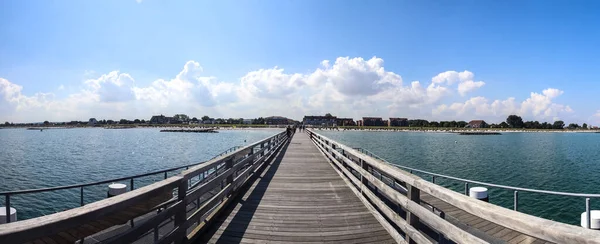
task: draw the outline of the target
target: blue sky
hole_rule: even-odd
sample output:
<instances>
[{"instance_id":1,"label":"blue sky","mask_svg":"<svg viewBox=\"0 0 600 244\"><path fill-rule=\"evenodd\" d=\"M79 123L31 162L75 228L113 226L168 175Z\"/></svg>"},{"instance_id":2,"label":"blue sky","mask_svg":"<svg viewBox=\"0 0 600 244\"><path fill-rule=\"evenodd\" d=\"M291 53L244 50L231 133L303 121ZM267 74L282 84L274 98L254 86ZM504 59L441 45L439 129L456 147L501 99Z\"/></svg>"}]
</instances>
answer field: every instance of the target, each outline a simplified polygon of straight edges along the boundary
<instances>
[{"instance_id":1,"label":"blue sky","mask_svg":"<svg viewBox=\"0 0 600 244\"><path fill-rule=\"evenodd\" d=\"M595 98L600 92L598 77L600 32L600 2L593 1L227 1L130 1L0 1L0 76L5 82L1 84L0 120L21 121L86 119L92 115L117 119L130 116L149 117L153 113L173 114L182 112L197 116L253 117L277 114L298 119L305 114L330 112L344 117L383 116L470 120L480 118L501 122L510 113L520 114L526 119L552 120L561 119L571 122L600 124L600 106ZM473 75L454 81L432 82L433 78L447 71L468 72ZM457 92L457 84L472 80L485 83L464 93ZM350 86L361 90L377 87L372 93L348 92ZM388 72L400 77L401 82L389 82ZM124 94L118 99L106 99L105 94ZM421 89L411 87L411 81L419 81ZM374 57L378 58L365 69L364 64ZM441 86L439 90L427 89L430 85ZM184 72L189 63L194 72ZM325 60L331 61L328 67L320 64ZM316 70L322 70L323 75L317 77ZM544 93L549 88L559 91Z\"/></svg>"}]
</instances>

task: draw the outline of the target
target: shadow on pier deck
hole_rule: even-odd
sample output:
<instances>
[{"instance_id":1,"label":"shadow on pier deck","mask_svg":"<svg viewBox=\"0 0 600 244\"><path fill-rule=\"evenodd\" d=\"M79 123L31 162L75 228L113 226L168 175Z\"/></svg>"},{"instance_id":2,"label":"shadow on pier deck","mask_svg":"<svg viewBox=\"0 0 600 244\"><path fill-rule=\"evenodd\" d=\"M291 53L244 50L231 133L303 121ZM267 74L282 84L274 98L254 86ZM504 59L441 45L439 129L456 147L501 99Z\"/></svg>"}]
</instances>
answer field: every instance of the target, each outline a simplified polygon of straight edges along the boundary
<instances>
[{"instance_id":1,"label":"shadow on pier deck","mask_svg":"<svg viewBox=\"0 0 600 244\"><path fill-rule=\"evenodd\" d=\"M216 221L208 232L200 238L199 243L267 243L320 242L355 243L396 243L390 235L375 218L318 150L306 133L297 133L274 161L256 181L237 198Z\"/></svg>"}]
</instances>

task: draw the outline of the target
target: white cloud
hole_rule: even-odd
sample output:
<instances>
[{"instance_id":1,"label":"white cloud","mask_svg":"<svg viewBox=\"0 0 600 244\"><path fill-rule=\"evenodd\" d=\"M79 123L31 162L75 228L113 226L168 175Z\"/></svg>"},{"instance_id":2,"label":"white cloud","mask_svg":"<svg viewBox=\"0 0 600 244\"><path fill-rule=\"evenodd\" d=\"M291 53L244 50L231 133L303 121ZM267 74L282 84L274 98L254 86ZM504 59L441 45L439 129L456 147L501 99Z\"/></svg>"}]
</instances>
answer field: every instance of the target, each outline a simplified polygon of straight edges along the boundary
<instances>
[{"instance_id":1,"label":"white cloud","mask_svg":"<svg viewBox=\"0 0 600 244\"><path fill-rule=\"evenodd\" d=\"M440 115L447 114L456 115L461 117L468 116L472 119L483 118L500 118L512 114L517 114L526 118L545 119L550 119L555 120L562 115L568 114L574 111L568 106L555 103L551 100L561 95L563 91L552 88L548 88L541 93L531 92L530 97L518 104L515 98L509 98L505 100L495 100L491 103L486 97L473 97L463 103L453 103L449 105L443 104L436 107L433 111L434 115Z\"/></svg>"},{"instance_id":2,"label":"white cloud","mask_svg":"<svg viewBox=\"0 0 600 244\"><path fill-rule=\"evenodd\" d=\"M340 57L336 59L335 63L331 66L327 60L321 62L322 68L319 68L308 77L308 84L314 87L328 83L332 84L334 89L344 95L351 96L366 96L373 95L388 89L402 85L402 78L398 75L392 72L385 71L383 64L383 59L375 57L368 60L361 58Z\"/></svg>"},{"instance_id":3,"label":"white cloud","mask_svg":"<svg viewBox=\"0 0 600 244\"><path fill-rule=\"evenodd\" d=\"M85 82L94 93L98 94L102 102L124 102L132 100L134 96L132 89L135 84L134 80L129 74L123 73L119 74L118 71L113 71L108 74L103 75L96 79L90 79Z\"/></svg>"},{"instance_id":4,"label":"white cloud","mask_svg":"<svg viewBox=\"0 0 600 244\"><path fill-rule=\"evenodd\" d=\"M443 72L439 74L432 78L432 82L438 84L446 83L450 85L451 85L457 82L461 82L468 81L473 79L474 75L472 72L466 70L462 72L453 71L449 71Z\"/></svg>"},{"instance_id":5,"label":"white cloud","mask_svg":"<svg viewBox=\"0 0 600 244\"><path fill-rule=\"evenodd\" d=\"M485 85L486 84L482 81L475 82L472 80L469 80L459 83L458 87L458 91L461 96L465 96L466 94L479 88Z\"/></svg>"},{"instance_id":6,"label":"white cloud","mask_svg":"<svg viewBox=\"0 0 600 244\"><path fill-rule=\"evenodd\" d=\"M304 85L305 85L304 75L300 74L285 74L283 69L275 68L271 69L262 69L250 72L248 74L241 78L241 86L254 95L257 96L269 98L279 98L288 95Z\"/></svg>"},{"instance_id":7,"label":"white cloud","mask_svg":"<svg viewBox=\"0 0 600 244\"><path fill-rule=\"evenodd\" d=\"M135 0L138 4L142 3L143 0Z\"/></svg>"},{"instance_id":8,"label":"white cloud","mask_svg":"<svg viewBox=\"0 0 600 244\"><path fill-rule=\"evenodd\" d=\"M440 73L427 82L414 81L404 84L401 76L385 69L383 59L375 57L369 59L341 57L331 62L327 60L320 62L317 68L308 73L288 73L282 68L276 67L251 71L234 81L221 81L216 77L204 75L202 66L198 62L189 61L184 64L181 71L173 77L142 82L134 79L134 75L116 70L101 75L91 71L86 72L86 79L81 90L64 97L57 97L51 93L39 93L28 96L22 93L23 87L0 77L0 120L17 122L85 120L90 117L113 119L149 118L153 114L167 114L183 113L198 117L202 115L251 118L261 116L279 115L300 119L306 114L318 114L331 113L344 117L359 118L363 116L418 117L428 119L467 119L483 117L500 118L512 113L528 116L550 118L559 117L573 110L568 106L556 103L554 99L563 94L561 90L550 88L538 93L532 92L528 98L518 103L515 98L494 101L478 95L463 102L452 102L456 94L463 96L485 85L483 81L474 81L474 74L466 70L461 72L449 71Z\"/></svg>"},{"instance_id":9,"label":"white cloud","mask_svg":"<svg viewBox=\"0 0 600 244\"><path fill-rule=\"evenodd\" d=\"M457 89L460 95L464 96L468 93L480 88L485 85L485 82L481 81L474 82L474 74L471 72L466 70L461 72L453 71L447 71L439 74L432 78L432 83L437 84L445 84L452 85L458 82L458 87Z\"/></svg>"}]
</instances>

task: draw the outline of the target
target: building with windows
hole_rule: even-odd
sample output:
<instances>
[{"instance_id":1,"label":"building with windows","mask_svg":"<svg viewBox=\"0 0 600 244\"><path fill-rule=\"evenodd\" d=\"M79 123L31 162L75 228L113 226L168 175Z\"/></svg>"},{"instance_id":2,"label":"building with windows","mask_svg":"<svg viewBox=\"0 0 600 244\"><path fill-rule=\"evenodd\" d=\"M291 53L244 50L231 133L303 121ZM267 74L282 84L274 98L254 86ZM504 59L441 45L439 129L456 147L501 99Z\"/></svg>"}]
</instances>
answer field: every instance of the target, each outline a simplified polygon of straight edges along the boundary
<instances>
[{"instance_id":1,"label":"building with windows","mask_svg":"<svg viewBox=\"0 0 600 244\"><path fill-rule=\"evenodd\" d=\"M355 126L356 124L352 118L337 118L336 121L337 126Z\"/></svg>"},{"instance_id":2,"label":"building with windows","mask_svg":"<svg viewBox=\"0 0 600 244\"><path fill-rule=\"evenodd\" d=\"M380 117L363 117L362 122L363 126L387 126L384 122L382 118Z\"/></svg>"},{"instance_id":3,"label":"building with windows","mask_svg":"<svg viewBox=\"0 0 600 244\"><path fill-rule=\"evenodd\" d=\"M409 123L407 118L389 118L389 126L392 127L408 127L409 125Z\"/></svg>"},{"instance_id":4,"label":"building with windows","mask_svg":"<svg viewBox=\"0 0 600 244\"><path fill-rule=\"evenodd\" d=\"M303 124L305 125L322 126L332 126L337 124L337 117L335 116L304 116L303 120Z\"/></svg>"}]
</instances>

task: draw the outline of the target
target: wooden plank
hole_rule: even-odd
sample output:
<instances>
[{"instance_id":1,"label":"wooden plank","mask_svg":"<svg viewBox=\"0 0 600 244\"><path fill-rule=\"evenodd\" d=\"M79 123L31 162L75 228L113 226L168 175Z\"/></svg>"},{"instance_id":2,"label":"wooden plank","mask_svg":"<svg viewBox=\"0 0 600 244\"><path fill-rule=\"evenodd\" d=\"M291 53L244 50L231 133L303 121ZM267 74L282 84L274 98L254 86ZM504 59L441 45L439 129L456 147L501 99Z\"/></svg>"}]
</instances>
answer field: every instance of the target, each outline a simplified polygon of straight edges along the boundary
<instances>
[{"instance_id":1,"label":"wooden plank","mask_svg":"<svg viewBox=\"0 0 600 244\"><path fill-rule=\"evenodd\" d=\"M66 231L72 228L76 228L82 224L104 218L109 215L114 218L116 213L123 211L127 211L126 209L140 202L146 201L155 197L159 197L172 189L181 182L181 177L175 176L168 179L116 196L73 209L57 213L23 221L19 221L4 225L0 230L0 243L21 243L29 240L41 238L56 233Z\"/></svg>"}]
</instances>

